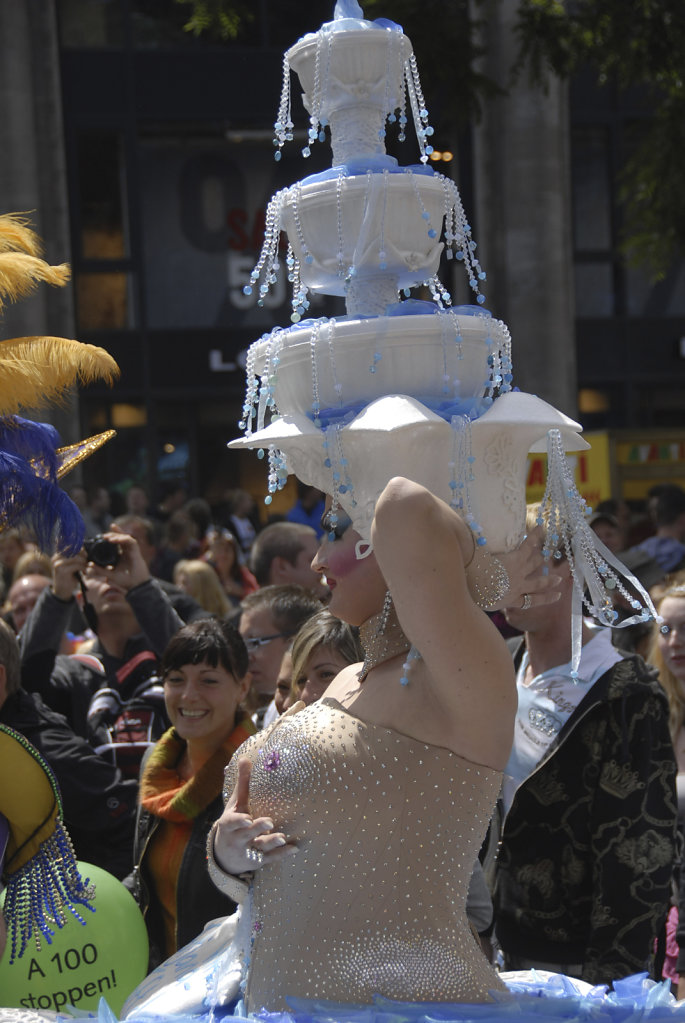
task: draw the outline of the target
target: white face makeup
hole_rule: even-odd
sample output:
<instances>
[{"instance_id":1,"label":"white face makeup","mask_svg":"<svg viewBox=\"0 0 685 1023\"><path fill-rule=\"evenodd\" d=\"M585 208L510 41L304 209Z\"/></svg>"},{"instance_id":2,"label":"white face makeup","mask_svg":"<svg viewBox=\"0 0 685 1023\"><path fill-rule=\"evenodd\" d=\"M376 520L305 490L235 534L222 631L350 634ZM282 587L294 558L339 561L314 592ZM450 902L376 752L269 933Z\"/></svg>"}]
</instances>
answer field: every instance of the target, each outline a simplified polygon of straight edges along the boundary
<instances>
[{"instance_id":1,"label":"white face makeup","mask_svg":"<svg viewBox=\"0 0 685 1023\"><path fill-rule=\"evenodd\" d=\"M322 522L325 533L311 567L325 575L331 595L328 607L332 614L349 624L359 625L381 610L386 590L386 586L373 554L360 558L357 552L361 537L352 526L349 517L340 509L336 512L331 511L329 500Z\"/></svg>"}]
</instances>

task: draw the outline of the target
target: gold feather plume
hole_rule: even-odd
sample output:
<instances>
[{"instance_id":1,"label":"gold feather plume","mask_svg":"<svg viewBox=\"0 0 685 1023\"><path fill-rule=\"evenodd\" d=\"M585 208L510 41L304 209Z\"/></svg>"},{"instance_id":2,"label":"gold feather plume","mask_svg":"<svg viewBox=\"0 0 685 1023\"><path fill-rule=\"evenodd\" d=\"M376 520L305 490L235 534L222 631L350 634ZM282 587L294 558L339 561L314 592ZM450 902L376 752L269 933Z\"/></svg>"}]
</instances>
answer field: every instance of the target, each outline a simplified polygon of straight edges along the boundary
<instances>
[{"instance_id":1,"label":"gold feather plume","mask_svg":"<svg viewBox=\"0 0 685 1023\"><path fill-rule=\"evenodd\" d=\"M70 276L70 270L67 264L52 266L41 258L42 250L40 240L23 216L19 214L0 215L0 312L7 301L13 302L25 297L42 281L58 286L66 284Z\"/></svg>"},{"instance_id":2,"label":"gold feather plume","mask_svg":"<svg viewBox=\"0 0 685 1023\"><path fill-rule=\"evenodd\" d=\"M72 340L52 337L25 337L0 342L0 409L4 415L14 414L24 407L34 408L64 397L69 388L76 383L86 384L100 378L111 384L120 373L115 361L104 349ZM42 281L61 287L69 281L70 271L66 264L52 266L41 258L41 242L22 214L0 214L0 313L6 303L16 301L30 293Z\"/></svg>"},{"instance_id":3,"label":"gold feather plume","mask_svg":"<svg viewBox=\"0 0 685 1023\"><path fill-rule=\"evenodd\" d=\"M30 227L30 223L25 214L12 213L0 215L0 252L7 251L21 251L33 256L42 256L42 244L39 237Z\"/></svg>"},{"instance_id":4,"label":"gold feather plume","mask_svg":"<svg viewBox=\"0 0 685 1023\"><path fill-rule=\"evenodd\" d=\"M68 339L51 337L29 337L0 341L0 407L4 415L15 414L23 407L37 407L63 398L70 387L76 383L87 384L101 378L110 385L119 374L118 366L112 357L102 348Z\"/></svg>"},{"instance_id":5,"label":"gold feather plume","mask_svg":"<svg viewBox=\"0 0 685 1023\"><path fill-rule=\"evenodd\" d=\"M42 281L58 286L63 286L69 281L70 270L67 264L52 266L41 258L22 253L12 252L0 252L0 312L7 302L15 302L28 295Z\"/></svg>"}]
</instances>

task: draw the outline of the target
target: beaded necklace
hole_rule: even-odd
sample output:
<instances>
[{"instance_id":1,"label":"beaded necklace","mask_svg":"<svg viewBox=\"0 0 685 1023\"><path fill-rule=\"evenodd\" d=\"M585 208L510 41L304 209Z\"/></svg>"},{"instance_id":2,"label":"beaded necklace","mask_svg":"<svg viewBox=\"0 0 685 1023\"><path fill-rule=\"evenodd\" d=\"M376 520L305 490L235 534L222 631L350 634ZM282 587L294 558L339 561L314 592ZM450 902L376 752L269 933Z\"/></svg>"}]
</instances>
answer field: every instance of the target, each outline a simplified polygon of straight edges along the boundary
<instances>
[{"instance_id":1,"label":"beaded necklace","mask_svg":"<svg viewBox=\"0 0 685 1023\"><path fill-rule=\"evenodd\" d=\"M362 684L372 668L401 654L408 654L403 666L403 674L400 679L402 686L409 683L408 675L412 662L420 656L403 632L396 613L390 592L387 591L382 610L362 624L360 628L360 640L365 654L365 658L358 679Z\"/></svg>"}]
</instances>

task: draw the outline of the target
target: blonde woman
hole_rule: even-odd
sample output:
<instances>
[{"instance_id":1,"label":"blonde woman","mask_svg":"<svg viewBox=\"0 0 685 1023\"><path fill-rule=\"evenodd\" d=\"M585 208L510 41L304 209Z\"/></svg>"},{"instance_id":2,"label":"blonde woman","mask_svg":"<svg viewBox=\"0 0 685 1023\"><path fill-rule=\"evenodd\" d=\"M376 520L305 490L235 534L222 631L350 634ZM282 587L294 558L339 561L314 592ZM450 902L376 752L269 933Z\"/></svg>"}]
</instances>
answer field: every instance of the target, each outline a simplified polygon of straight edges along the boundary
<instances>
[{"instance_id":1,"label":"blonde woman","mask_svg":"<svg viewBox=\"0 0 685 1023\"><path fill-rule=\"evenodd\" d=\"M52 580L52 564L50 556L34 549L25 550L20 556L14 566L12 577L13 583L23 576L32 575L43 575Z\"/></svg>"},{"instance_id":2,"label":"blonde woman","mask_svg":"<svg viewBox=\"0 0 685 1023\"><path fill-rule=\"evenodd\" d=\"M662 619L661 623L655 622L647 661L658 670L660 682L667 695L669 707L669 725L678 767L677 780L678 816L681 833L685 823L685 576L681 573L661 589L657 597L652 593L656 607ZM679 906L671 909L666 927L666 959L663 970L664 976L678 985L678 998L685 998L685 868L681 862Z\"/></svg>"},{"instance_id":3,"label":"blonde woman","mask_svg":"<svg viewBox=\"0 0 685 1023\"><path fill-rule=\"evenodd\" d=\"M679 579L662 589L655 602L657 609L663 620L661 624L655 622L647 661L657 669L661 684L667 694L669 705L669 723L678 765L679 779L683 779L683 797L679 799L685 810L685 579Z\"/></svg>"},{"instance_id":4,"label":"blonde woman","mask_svg":"<svg viewBox=\"0 0 685 1023\"><path fill-rule=\"evenodd\" d=\"M293 642L290 654L292 663L290 694L285 704L285 709L300 700L308 705L320 699L339 672L347 666L364 661L364 652L358 636L358 630L332 615L328 610L323 610L307 620L298 632Z\"/></svg>"},{"instance_id":5,"label":"blonde woman","mask_svg":"<svg viewBox=\"0 0 685 1023\"><path fill-rule=\"evenodd\" d=\"M238 544L234 536L228 530L211 527L206 536L207 549L202 558L211 566L218 578L222 587L233 607L237 607L244 597L258 589L257 580L241 561Z\"/></svg>"},{"instance_id":6,"label":"blonde woman","mask_svg":"<svg viewBox=\"0 0 685 1023\"><path fill-rule=\"evenodd\" d=\"M189 595L194 598L203 609L220 618L224 617L232 610L232 606L214 569L206 562L195 559L182 559L174 566L173 575L173 582Z\"/></svg>"}]
</instances>

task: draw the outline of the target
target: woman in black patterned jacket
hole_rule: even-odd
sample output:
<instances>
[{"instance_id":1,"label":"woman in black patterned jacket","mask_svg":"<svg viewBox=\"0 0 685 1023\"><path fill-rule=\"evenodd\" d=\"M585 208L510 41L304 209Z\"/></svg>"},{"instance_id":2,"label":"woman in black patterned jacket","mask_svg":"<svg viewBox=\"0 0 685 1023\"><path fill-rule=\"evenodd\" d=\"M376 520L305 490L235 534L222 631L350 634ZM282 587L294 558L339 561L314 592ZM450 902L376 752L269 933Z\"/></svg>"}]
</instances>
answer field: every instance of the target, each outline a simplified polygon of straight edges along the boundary
<instances>
[{"instance_id":1,"label":"woman in black patterned jacket","mask_svg":"<svg viewBox=\"0 0 685 1023\"><path fill-rule=\"evenodd\" d=\"M562 578L562 596L558 603L539 610L506 612L513 625L526 632L515 655L519 699L514 748L506 773L519 775L508 791L508 810L502 831L495 894L496 931L508 968L546 967L598 984L651 968L655 939L668 912L676 844L675 758L669 730L668 702L655 674L638 656L624 656L611 646L609 630L583 629L583 645L577 680L571 677L569 624L572 604L572 580L565 560L550 569Z\"/></svg>"}]
</instances>

